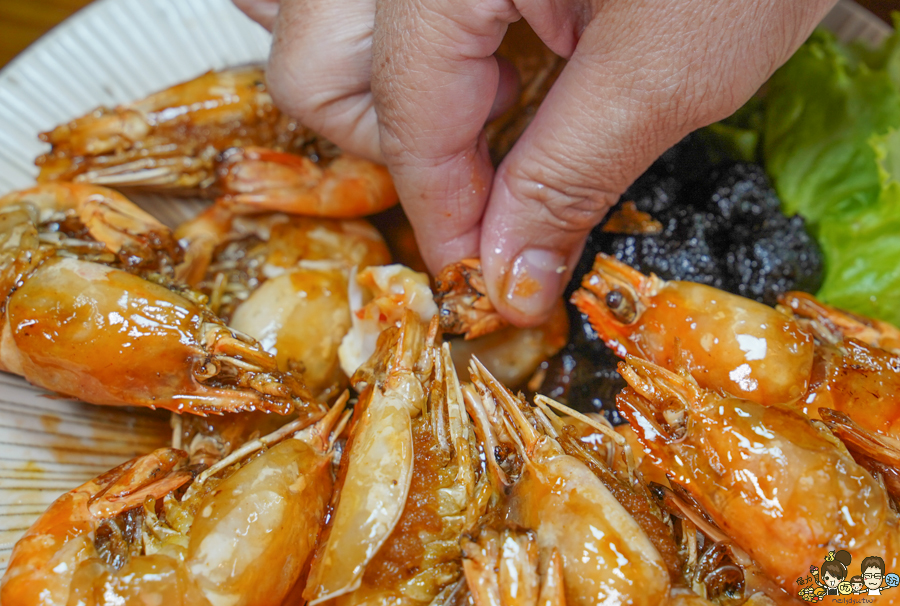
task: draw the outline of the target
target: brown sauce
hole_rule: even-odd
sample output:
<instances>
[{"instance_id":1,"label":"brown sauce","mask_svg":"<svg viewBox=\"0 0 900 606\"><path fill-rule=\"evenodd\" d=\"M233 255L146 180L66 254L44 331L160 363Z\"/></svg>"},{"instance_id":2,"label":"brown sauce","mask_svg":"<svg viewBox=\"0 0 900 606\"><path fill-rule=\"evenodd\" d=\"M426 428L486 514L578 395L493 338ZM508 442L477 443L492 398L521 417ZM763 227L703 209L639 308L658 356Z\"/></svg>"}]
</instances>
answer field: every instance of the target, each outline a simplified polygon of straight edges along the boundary
<instances>
[{"instance_id":1,"label":"brown sauce","mask_svg":"<svg viewBox=\"0 0 900 606\"><path fill-rule=\"evenodd\" d=\"M425 550L422 534L436 534L442 530L443 524L437 512L437 499L436 490L441 486L441 472L444 460L439 446L432 435L427 416L421 414L413 423L413 446L415 455L413 473L409 493L404 510L395 528L368 566L363 578L365 583L372 587L390 589L414 576L421 571Z\"/></svg>"}]
</instances>

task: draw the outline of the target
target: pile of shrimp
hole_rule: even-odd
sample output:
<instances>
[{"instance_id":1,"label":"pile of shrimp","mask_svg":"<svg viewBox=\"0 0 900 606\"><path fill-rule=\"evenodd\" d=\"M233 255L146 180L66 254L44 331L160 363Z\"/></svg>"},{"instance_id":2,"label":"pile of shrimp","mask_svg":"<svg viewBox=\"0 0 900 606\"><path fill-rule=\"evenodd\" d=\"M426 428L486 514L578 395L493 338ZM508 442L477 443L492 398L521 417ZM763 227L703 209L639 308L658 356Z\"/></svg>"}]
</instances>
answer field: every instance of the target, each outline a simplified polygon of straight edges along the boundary
<instances>
[{"instance_id":1,"label":"pile of shrimp","mask_svg":"<svg viewBox=\"0 0 900 606\"><path fill-rule=\"evenodd\" d=\"M541 361L564 345L567 326L562 304L547 324L530 330L507 326L488 301L477 259L454 264L434 279L391 261L390 246L364 216L392 207L397 197L385 168L344 154L279 113L270 101L260 69L244 68L208 74L131 104L94 112L43 135L53 149L39 159L39 185L0 198L0 367L43 387L100 405L148 406L173 411L173 443L90 480L57 499L16 545L0 585L0 602L6 606L172 604L211 606L302 604L500 605L677 604L735 606L794 602L836 590L839 579L824 569L815 590L797 582L830 551L881 557L887 572L898 568L900 475L900 407L893 395L900 384L900 330L844 312L804 294L788 293L776 309L698 284L660 281L600 254L573 301L622 360L620 371L627 383L616 403L627 424L618 427L539 395L531 403L508 386L522 385ZM214 200L199 216L170 230L118 190L201 194Z\"/></svg>"}]
</instances>

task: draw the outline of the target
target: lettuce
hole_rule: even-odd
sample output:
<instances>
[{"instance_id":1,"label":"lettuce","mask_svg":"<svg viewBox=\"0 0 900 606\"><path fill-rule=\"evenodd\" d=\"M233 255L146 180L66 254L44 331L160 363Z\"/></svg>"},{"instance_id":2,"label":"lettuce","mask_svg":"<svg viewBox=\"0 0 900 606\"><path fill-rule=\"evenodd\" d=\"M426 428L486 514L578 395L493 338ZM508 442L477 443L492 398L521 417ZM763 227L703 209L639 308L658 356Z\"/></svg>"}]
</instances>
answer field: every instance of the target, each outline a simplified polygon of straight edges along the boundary
<instances>
[{"instance_id":1,"label":"lettuce","mask_svg":"<svg viewBox=\"0 0 900 606\"><path fill-rule=\"evenodd\" d=\"M900 125L900 39L896 33L879 49L840 45L831 33L817 31L772 78L765 93L761 142L762 160L782 201L785 213L803 215L826 254L826 277L818 296L832 304L900 324Z\"/></svg>"},{"instance_id":2,"label":"lettuce","mask_svg":"<svg viewBox=\"0 0 900 606\"><path fill-rule=\"evenodd\" d=\"M891 130L885 136L873 136L868 145L876 157L879 188L877 198L863 209L847 217L836 214L822 218L819 225L819 241L825 253L827 271L825 281L818 295L822 299L840 307L900 325L900 230L900 131Z\"/></svg>"}]
</instances>

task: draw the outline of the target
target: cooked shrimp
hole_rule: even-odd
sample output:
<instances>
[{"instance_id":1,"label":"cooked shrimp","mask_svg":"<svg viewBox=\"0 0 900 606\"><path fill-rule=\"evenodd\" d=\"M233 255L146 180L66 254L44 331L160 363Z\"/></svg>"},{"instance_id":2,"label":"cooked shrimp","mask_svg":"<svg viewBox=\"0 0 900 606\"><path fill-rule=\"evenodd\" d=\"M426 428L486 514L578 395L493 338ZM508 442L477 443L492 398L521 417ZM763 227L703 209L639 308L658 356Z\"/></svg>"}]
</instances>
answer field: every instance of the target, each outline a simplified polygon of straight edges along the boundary
<instances>
[{"instance_id":1,"label":"cooked shrimp","mask_svg":"<svg viewBox=\"0 0 900 606\"><path fill-rule=\"evenodd\" d=\"M608 257L599 254L594 269L573 299L581 311L588 314L595 329L619 355L631 354L673 370L687 369L702 387L721 390L762 404L788 404L817 419L821 407L845 413L864 429L900 439L900 403L893 395L900 387L900 357L873 344L891 344L898 330L885 323L870 320L823 305L806 295L794 293L783 298L783 305L776 309L705 286L683 282L665 282L653 276L647 277Z\"/></svg>"},{"instance_id":2,"label":"cooked shrimp","mask_svg":"<svg viewBox=\"0 0 900 606\"><path fill-rule=\"evenodd\" d=\"M169 472L174 463L159 470L144 462L166 456L182 464L186 453L166 449L138 460L138 465L108 473L59 499L16 547L2 590L3 604L110 604L133 605L158 604L259 606L278 604L302 575L325 517L332 490L333 435L342 431L344 397L321 421L309 428L311 418L294 421L271 434L245 445L195 478L181 498L173 491L195 477L186 471ZM108 488L77 509L68 504L77 498L85 502L84 488L112 484L119 489ZM54 593L48 595L40 593L48 584Z\"/></svg>"},{"instance_id":3,"label":"cooked shrimp","mask_svg":"<svg viewBox=\"0 0 900 606\"><path fill-rule=\"evenodd\" d=\"M900 440L863 428L845 413L821 407L818 412L820 417L833 433L842 441L857 463L869 471L874 477L882 482L886 491L896 503L900 503Z\"/></svg>"},{"instance_id":4,"label":"cooked shrimp","mask_svg":"<svg viewBox=\"0 0 900 606\"><path fill-rule=\"evenodd\" d=\"M435 278L434 298L440 310L441 326L446 333L455 334L464 334L467 340L494 332L508 325L507 321L497 312L488 297L481 266L480 259L465 259L445 267Z\"/></svg>"},{"instance_id":5,"label":"cooked shrimp","mask_svg":"<svg viewBox=\"0 0 900 606\"><path fill-rule=\"evenodd\" d=\"M335 148L279 112L266 89L263 68L252 66L207 73L138 101L110 109L102 107L42 135L40 139L52 145L51 151L37 159L40 181L80 181L116 187L127 187L178 193L214 193L216 157L227 148L257 145L279 150L305 152L323 157L336 154Z\"/></svg>"},{"instance_id":6,"label":"cooked shrimp","mask_svg":"<svg viewBox=\"0 0 900 606\"><path fill-rule=\"evenodd\" d=\"M141 506L146 498L160 498L191 480L191 473L179 469L187 457L185 452L172 449L160 449L146 456L134 459L88 482L57 499L16 544L0 587L0 601L7 606L32 606L38 604L50 606L67 605L74 576L81 570L80 565L92 558L102 557L96 543L118 530L121 538L121 529L111 527L104 533L98 532L103 523Z\"/></svg>"},{"instance_id":7,"label":"cooked shrimp","mask_svg":"<svg viewBox=\"0 0 900 606\"><path fill-rule=\"evenodd\" d=\"M390 262L389 253L379 233L363 220L329 220L270 213L243 216L234 214L220 205L214 205L195 219L179 227L176 233L187 250L185 263L178 272L210 298L210 307L232 327L259 340L261 345L275 357L282 371L295 370L302 373L305 384L314 394L322 395L347 383L339 365L338 347L351 325L348 286L354 269Z\"/></svg>"},{"instance_id":8,"label":"cooked shrimp","mask_svg":"<svg viewBox=\"0 0 900 606\"><path fill-rule=\"evenodd\" d=\"M342 341L338 351L341 367L349 377L375 353L379 335L388 328L397 324L404 316L407 310L413 311L421 322L428 322L438 313L429 284L428 276L401 265L367 267L358 273L355 280L351 279L349 285L349 296L352 326Z\"/></svg>"},{"instance_id":9,"label":"cooked shrimp","mask_svg":"<svg viewBox=\"0 0 900 606\"><path fill-rule=\"evenodd\" d=\"M342 461L341 486L332 521L314 561L304 596L314 604L332 600L342 604L427 604L462 576L459 541L462 533L474 528L488 504L492 493L483 469L448 346L439 344L436 320L427 328L411 311L406 313L399 327L390 328L380 339L378 352L354 377L356 388L364 390L354 413L355 420Z\"/></svg>"},{"instance_id":10,"label":"cooked shrimp","mask_svg":"<svg viewBox=\"0 0 900 606\"><path fill-rule=\"evenodd\" d=\"M795 579L806 574L807 565L827 549L852 549L854 553L877 553L893 568L900 563L898 521L885 492L866 470L856 464L841 443L830 432L793 410L720 395L700 388L692 378L679 375L631 356L619 367L630 387L619 394L618 405L653 458L668 469L673 481L683 486L723 532L752 557L759 567L786 591L793 593Z\"/></svg>"},{"instance_id":11,"label":"cooked shrimp","mask_svg":"<svg viewBox=\"0 0 900 606\"><path fill-rule=\"evenodd\" d=\"M179 267L179 275L189 284L211 294L216 311L228 319L236 306L245 301L251 290L265 279L281 275L294 268L303 267L310 269L359 268L390 263L390 254L380 234L365 220L333 220L294 216L282 213L258 213L243 215L223 205L212 205L195 218L179 226L174 233L185 249L185 263ZM237 291L213 292L214 284L221 280L227 281L226 287Z\"/></svg>"},{"instance_id":12,"label":"cooked shrimp","mask_svg":"<svg viewBox=\"0 0 900 606\"><path fill-rule=\"evenodd\" d=\"M521 462L517 477L508 490L508 500L503 506L503 520L535 532L542 559L549 557L552 549L557 549L561 557L567 604L659 604L668 594L671 583L666 563L641 527L585 463L577 457L567 454L561 444L549 433L551 424L534 424L524 415L529 408L516 398L476 363L472 371L484 400L493 399L508 419L496 428L501 431L508 426Z\"/></svg>"},{"instance_id":13,"label":"cooked shrimp","mask_svg":"<svg viewBox=\"0 0 900 606\"><path fill-rule=\"evenodd\" d=\"M10 193L0 198L0 264L5 280L13 280L4 284L4 296L32 269L49 257L60 254L115 264L127 269L171 273L174 264L180 260L181 251L170 230L119 193L107 188L83 184L60 183L42 185Z\"/></svg>"},{"instance_id":14,"label":"cooked shrimp","mask_svg":"<svg viewBox=\"0 0 900 606\"><path fill-rule=\"evenodd\" d=\"M257 409L285 413L295 408L303 410L316 406L301 382L290 373L279 372L275 358L263 350L256 341L227 328L222 321L198 303L166 287L104 265L59 256L42 264L8 299L0 344L0 369L22 375L33 384L96 404L145 406L200 414ZM90 342L90 355L85 355L84 344Z\"/></svg>"},{"instance_id":15,"label":"cooked shrimp","mask_svg":"<svg viewBox=\"0 0 900 606\"><path fill-rule=\"evenodd\" d=\"M813 340L792 318L760 303L703 285L678 281L666 282L653 275L647 276L601 253L596 258L593 270L585 276L582 286L572 297L573 303L588 316L598 335L620 356L631 354L669 368L686 368L704 388L721 390L760 403L786 403L805 395L808 389L814 353Z\"/></svg>"},{"instance_id":16,"label":"cooked shrimp","mask_svg":"<svg viewBox=\"0 0 900 606\"><path fill-rule=\"evenodd\" d=\"M450 266L439 275L439 295L432 295L427 276L402 266L372 267L360 272L355 283L351 282L352 328L342 344L340 352L342 366L348 376L374 352L377 337L384 328L396 323L405 308L414 309L423 322L438 314L442 327L452 333L468 332L466 340L454 340L452 354L464 380L468 379L467 360L475 354L504 384L515 386L523 384L539 365L565 345L568 335L568 318L562 303L556 307L547 322L536 327L526 328L507 326L499 322L482 322L483 314L497 315L484 295L479 295L471 284L483 284L479 260L470 260Z\"/></svg>"},{"instance_id":17,"label":"cooked shrimp","mask_svg":"<svg viewBox=\"0 0 900 606\"><path fill-rule=\"evenodd\" d=\"M819 301L811 295L801 292L789 292L779 298L780 305L793 313L802 326L810 329L818 337L833 344L839 344L845 339L856 339L874 347L900 354L900 330L888 323L842 310Z\"/></svg>"},{"instance_id":18,"label":"cooked shrimp","mask_svg":"<svg viewBox=\"0 0 900 606\"><path fill-rule=\"evenodd\" d=\"M279 371L275 359L263 351L255 341L232 331L202 305L198 294L165 285L178 248L167 229L119 195L104 188L78 184L48 184L0 198L0 284L3 300L0 334L0 369L21 375L34 384L96 404L149 406L198 413L259 409L284 412L310 406L308 393L296 377ZM84 344L90 344L91 355L85 355Z\"/></svg>"},{"instance_id":19,"label":"cooked shrimp","mask_svg":"<svg viewBox=\"0 0 900 606\"><path fill-rule=\"evenodd\" d=\"M227 150L217 168L218 179L217 186L222 196L220 202L246 209L262 209L329 218L355 218L377 213L396 204L398 199L390 175L385 167L366 160L345 154L338 157L322 167L306 157L259 147Z\"/></svg>"},{"instance_id":20,"label":"cooked shrimp","mask_svg":"<svg viewBox=\"0 0 900 606\"><path fill-rule=\"evenodd\" d=\"M816 348L808 393L798 404L811 417L816 418L823 414L819 412L828 409L847 416L860 432L880 434L880 437L872 436L874 439L900 440L900 403L894 395L900 390L900 353L894 350L900 345L900 331L889 324L844 311L821 303L805 293L789 293L781 298L779 309L794 317L803 329L814 335ZM877 459L884 449L875 448L872 453L878 461L892 466L893 460Z\"/></svg>"},{"instance_id":21,"label":"cooked shrimp","mask_svg":"<svg viewBox=\"0 0 900 606\"><path fill-rule=\"evenodd\" d=\"M485 526L475 537L462 539L463 563L468 586L475 606L565 606L564 583L560 553L556 548L551 548L549 555L541 562L535 533L531 531L506 528L499 531Z\"/></svg>"}]
</instances>

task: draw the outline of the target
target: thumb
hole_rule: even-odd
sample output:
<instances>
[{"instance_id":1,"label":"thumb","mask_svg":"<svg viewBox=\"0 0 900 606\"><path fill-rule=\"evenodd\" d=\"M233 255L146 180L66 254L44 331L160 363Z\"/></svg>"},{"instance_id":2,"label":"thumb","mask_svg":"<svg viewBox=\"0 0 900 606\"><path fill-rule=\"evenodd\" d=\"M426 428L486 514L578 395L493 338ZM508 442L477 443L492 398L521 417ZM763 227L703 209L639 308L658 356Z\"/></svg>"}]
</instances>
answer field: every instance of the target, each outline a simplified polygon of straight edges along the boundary
<instances>
[{"instance_id":1,"label":"thumb","mask_svg":"<svg viewBox=\"0 0 900 606\"><path fill-rule=\"evenodd\" d=\"M617 200L620 194L661 154L689 132L723 118L739 108L808 35L833 2L821 0L798 3L775 0L749 0L737 3L727 0L673 0L660 12L657 3L628 0L609 0L601 4L577 42L572 57L536 114L535 119L497 170L482 222L480 249L489 296L499 312L516 325L533 325L546 319L571 276L588 234Z\"/></svg>"}]
</instances>

